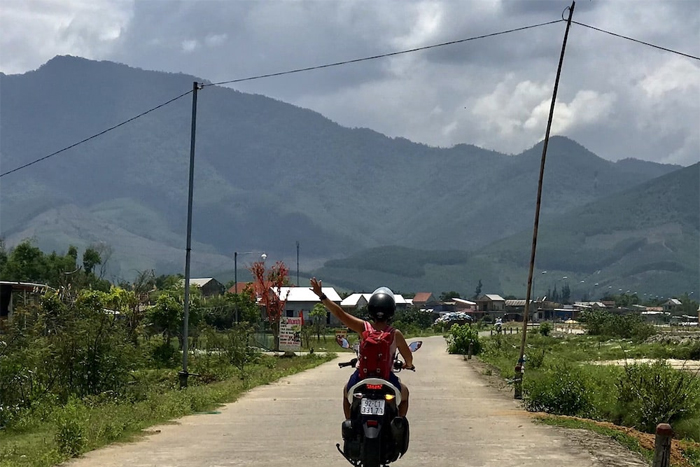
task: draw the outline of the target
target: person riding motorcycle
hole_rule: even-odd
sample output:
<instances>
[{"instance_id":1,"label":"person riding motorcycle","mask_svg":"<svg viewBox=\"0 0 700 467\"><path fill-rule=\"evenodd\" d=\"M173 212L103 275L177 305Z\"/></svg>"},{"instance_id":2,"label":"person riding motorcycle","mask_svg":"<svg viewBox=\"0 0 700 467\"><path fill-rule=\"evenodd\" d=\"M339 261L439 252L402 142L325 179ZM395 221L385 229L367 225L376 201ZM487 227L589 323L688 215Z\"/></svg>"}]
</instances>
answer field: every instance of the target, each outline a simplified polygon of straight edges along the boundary
<instances>
[{"instance_id":1,"label":"person riding motorcycle","mask_svg":"<svg viewBox=\"0 0 700 467\"><path fill-rule=\"evenodd\" d=\"M371 318L370 323L347 313L336 303L328 299L322 291L322 282L312 277L310 281L313 291L327 309L351 330L357 332L361 337L367 323L377 330L381 331L390 327L389 323L393 317L396 309L393 293L387 287L380 287L372 293L368 303L368 311ZM392 333L394 338L391 348L392 355L398 350L404 360L403 368L414 369L412 362L413 358L412 353L402 333L395 329ZM398 409L398 416L405 418L408 410L409 393L408 389L392 371L389 377L389 382L401 390L401 402ZM346 419L351 418L351 406L346 396L348 389L361 379L357 369L350 378L343 390L343 409Z\"/></svg>"}]
</instances>

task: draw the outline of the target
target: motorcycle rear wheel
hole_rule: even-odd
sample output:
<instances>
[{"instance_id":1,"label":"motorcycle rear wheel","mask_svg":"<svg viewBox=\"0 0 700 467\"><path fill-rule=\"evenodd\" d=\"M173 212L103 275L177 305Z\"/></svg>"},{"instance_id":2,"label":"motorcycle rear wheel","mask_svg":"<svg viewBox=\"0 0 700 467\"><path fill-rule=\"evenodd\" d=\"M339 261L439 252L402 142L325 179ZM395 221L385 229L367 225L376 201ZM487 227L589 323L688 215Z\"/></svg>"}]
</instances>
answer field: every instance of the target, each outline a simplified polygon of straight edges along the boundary
<instances>
[{"instance_id":1,"label":"motorcycle rear wheel","mask_svg":"<svg viewBox=\"0 0 700 467\"><path fill-rule=\"evenodd\" d=\"M380 439L367 439L365 438L363 443L362 450L362 463L363 467L382 467L381 456L381 443Z\"/></svg>"}]
</instances>

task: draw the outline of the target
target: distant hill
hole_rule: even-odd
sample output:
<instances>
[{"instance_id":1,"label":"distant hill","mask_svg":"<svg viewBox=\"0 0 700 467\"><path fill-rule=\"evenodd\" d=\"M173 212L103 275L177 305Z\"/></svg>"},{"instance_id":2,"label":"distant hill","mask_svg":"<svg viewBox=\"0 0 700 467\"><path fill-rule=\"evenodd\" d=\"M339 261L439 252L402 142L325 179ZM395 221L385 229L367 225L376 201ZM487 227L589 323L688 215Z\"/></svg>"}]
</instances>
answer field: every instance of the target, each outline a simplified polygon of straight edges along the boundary
<instances>
[{"instance_id":1,"label":"distant hill","mask_svg":"<svg viewBox=\"0 0 700 467\"><path fill-rule=\"evenodd\" d=\"M560 292L563 283L568 283L575 298L592 297L600 298L604 293L637 292L640 297L656 295L667 296L693 292L700 295L700 163L580 207L565 214L543 218L539 231L534 282L536 295L541 297L556 286ZM364 251L344 260L330 261L314 273L319 277L352 290L370 290L380 284L387 285L398 290L442 292L454 290L471 297L479 280L483 282L483 291L525 297L532 237L532 225L520 232L474 252L454 251L431 251L390 248Z\"/></svg>"},{"instance_id":2,"label":"distant hill","mask_svg":"<svg viewBox=\"0 0 700 467\"><path fill-rule=\"evenodd\" d=\"M515 157L464 144L449 148L435 148L361 128L347 129L314 112L265 97L212 86L199 91L193 239L193 274L212 275L231 268L233 251L266 251L269 257L294 263L296 241L302 242L302 263L307 270L330 259L340 259L368 249L391 245L424 251L441 250L473 251L531 226L542 143ZM31 236L42 249L65 250L70 243L80 247L100 241L113 245L112 276L129 279L138 270L154 266L160 274L183 271L189 153L191 101L188 96L133 122L33 166L0 179L0 233L10 247ZM190 90L196 77L137 69L118 64L61 55L31 73L0 76L0 150L3 172L61 149ZM550 140L543 206L544 220L674 171L680 167L632 160L614 163L602 159L570 139L555 136Z\"/></svg>"}]
</instances>

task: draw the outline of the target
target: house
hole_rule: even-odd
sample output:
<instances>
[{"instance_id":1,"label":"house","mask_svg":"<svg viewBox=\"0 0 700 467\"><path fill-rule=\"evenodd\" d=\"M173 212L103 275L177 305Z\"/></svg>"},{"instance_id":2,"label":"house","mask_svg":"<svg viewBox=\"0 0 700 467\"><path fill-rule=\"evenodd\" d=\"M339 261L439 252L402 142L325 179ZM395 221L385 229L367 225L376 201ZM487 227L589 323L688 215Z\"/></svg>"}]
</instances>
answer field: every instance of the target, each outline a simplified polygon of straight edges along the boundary
<instances>
[{"instance_id":1,"label":"house","mask_svg":"<svg viewBox=\"0 0 700 467\"><path fill-rule=\"evenodd\" d=\"M354 312L363 308L367 306L369 298L371 294L357 293L353 293L341 301L340 306L347 312Z\"/></svg>"},{"instance_id":2,"label":"house","mask_svg":"<svg viewBox=\"0 0 700 467\"><path fill-rule=\"evenodd\" d=\"M240 282L240 281L231 286L226 292L232 294L243 293L245 289L248 287L252 288L252 282Z\"/></svg>"},{"instance_id":3,"label":"house","mask_svg":"<svg viewBox=\"0 0 700 467\"><path fill-rule=\"evenodd\" d=\"M0 320L11 318L16 301L25 304L31 303L35 301L48 290L52 288L47 285L35 283L7 281L0 281Z\"/></svg>"},{"instance_id":4,"label":"house","mask_svg":"<svg viewBox=\"0 0 700 467\"><path fill-rule=\"evenodd\" d=\"M302 316L305 322L311 319L309 314L313 309L315 305L321 302L313 291L307 287L279 287L281 288L272 287L270 292L277 295L281 300L286 300L284 316L289 317L295 317ZM333 302L340 304L343 301L333 287L322 287L322 292ZM326 324L333 326L338 326L342 324L339 320L327 312Z\"/></svg>"},{"instance_id":5,"label":"house","mask_svg":"<svg viewBox=\"0 0 700 467\"><path fill-rule=\"evenodd\" d=\"M505 300L505 310L506 312L502 318L507 321L522 321L524 313L526 301L525 299L514 299L512 300ZM528 309L529 316L535 320L536 320L538 316L537 314L538 302L530 299L530 305Z\"/></svg>"},{"instance_id":6,"label":"house","mask_svg":"<svg viewBox=\"0 0 700 467\"><path fill-rule=\"evenodd\" d=\"M348 312L354 312L367 306L372 293L354 293L342 300L341 304L340 304L343 309ZM405 309L411 306L411 301L406 299L401 294L394 294L394 298L397 310Z\"/></svg>"},{"instance_id":7,"label":"house","mask_svg":"<svg viewBox=\"0 0 700 467\"><path fill-rule=\"evenodd\" d=\"M640 314L643 319L647 322L653 324L659 325L668 323L670 319L670 313L661 311L644 311L640 313Z\"/></svg>"},{"instance_id":8,"label":"house","mask_svg":"<svg viewBox=\"0 0 700 467\"><path fill-rule=\"evenodd\" d=\"M225 290L225 286L215 279L213 278L190 278L190 287L195 286L199 287L200 290L203 297L208 297L220 295L224 294ZM181 280L181 285L184 286L184 279Z\"/></svg>"},{"instance_id":9,"label":"house","mask_svg":"<svg viewBox=\"0 0 700 467\"><path fill-rule=\"evenodd\" d=\"M452 300L455 304L456 310L460 312L474 312L477 310L477 306L476 302L458 298L453 298Z\"/></svg>"},{"instance_id":10,"label":"house","mask_svg":"<svg viewBox=\"0 0 700 467\"><path fill-rule=\"evenodd\" d=\"M428 309L437 306L439 302L432 293L428 292L418 292L414 297L412 301L413 306L423 309Z\"/></svg>"},{"instance_id":11,"label":"house","mask_svg":"<svg viewBox=\"0 0 700 467\"><path fill-rule=\"evenodd\" d=\"M405 299L402 295L398 294L394 294L394 297L396 305L397 310L404 310L411 306L412 306L412 301L409 299Z\"/></svg>"},{"instance_id":12,"label":"house","mask_svg":"<svg viewBox=\"0 0 700 467\"><path fill-rule=\"evenodd\" d=\"M499 295L495 294L484 294L476 299L477 307L477 311L483 311L488 313L499 312L505 312L505 299Z\"/></svg>"},{"instance_id":13,"label":"house","mask_svg":"<svg viewBox=\"0 0 700 467\"><path fill-rule=\"evenodd\" d=\"M667 312L671 312L677 311L681 309L682 303L681 301L675 298L671 298L664 303L663 304L663 310Z\"/></svg>"}]
</instances>

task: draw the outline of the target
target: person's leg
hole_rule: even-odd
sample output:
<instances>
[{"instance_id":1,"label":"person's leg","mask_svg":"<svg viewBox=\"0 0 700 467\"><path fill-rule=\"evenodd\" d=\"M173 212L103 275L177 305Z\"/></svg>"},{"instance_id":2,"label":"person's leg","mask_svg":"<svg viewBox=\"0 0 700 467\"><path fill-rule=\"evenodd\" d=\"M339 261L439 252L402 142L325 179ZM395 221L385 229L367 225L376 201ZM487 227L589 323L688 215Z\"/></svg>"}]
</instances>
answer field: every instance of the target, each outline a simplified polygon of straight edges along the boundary
<instances>
[{"instance_id":1,"label":"person's leg","mask_svg":"<svg viewBox=\"0 0 700 467\"><path fill-rule=\"evenodd\" d=\"M398 409L398 415L401 417L406 417L409 405L409 391L405 384L401 384L401 395L402 401Z\"/></svg>"},{"instance_id":2,"label":"person's leg","mask_svg":"<svg viewBox=\"0 0 700 467\"><path fill-rule=\"evenodd\" d=\"M343 397L342 395L343 403L343 409L345 417L346 420L350 419L351 415L351 407L350 403L347 398L347 393L348 387L344 385L343 390Z\"/></svg>"}]
</instances>

